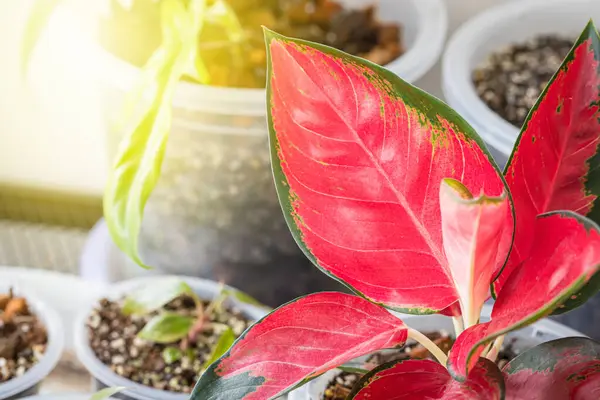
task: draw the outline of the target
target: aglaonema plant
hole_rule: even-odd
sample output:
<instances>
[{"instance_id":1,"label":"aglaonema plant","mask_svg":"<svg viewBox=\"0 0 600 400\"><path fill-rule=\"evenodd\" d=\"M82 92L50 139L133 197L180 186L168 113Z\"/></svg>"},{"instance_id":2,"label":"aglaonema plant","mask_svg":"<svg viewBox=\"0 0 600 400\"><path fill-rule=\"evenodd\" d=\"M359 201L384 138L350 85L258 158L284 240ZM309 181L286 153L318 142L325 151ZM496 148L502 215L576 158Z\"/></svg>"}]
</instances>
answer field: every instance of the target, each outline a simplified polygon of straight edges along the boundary
<instances>
[{"instance_id":1,"label":"aglaonema plant","mask_svg":"<svg viewBox=\"0 0 600 400\"><path fill-rule=\"evenodd\" d=\"M501 370L494 364L505 335L549 315L577 307L599 290L597 275L600 268L600 213L595 209L600 191L598 144L600 140L600 37L591 21L532 111L523 128L504 174L500 172L476 132L448 106L376 65L323 46L266 32L269 61L268 96L271 153L275 181L284 214L299 246L319 269L349 287L355 295L332 292L311 294L281 306L246 331L229 350L204 373L192 393L191 400L273 399L355 358L383 349L398 348L411 338L425 346L438 361L411 360L382 365L369 372L354 388L349 399L540 399L597 398L600 388L600 345L588 338L565 338L526 350ZM389 310L413 314L441 313L453 317L457 339L448 355ZM481 307L491 294L496 297L489 322L480 323Z\"/></svg>"}]
</instances>

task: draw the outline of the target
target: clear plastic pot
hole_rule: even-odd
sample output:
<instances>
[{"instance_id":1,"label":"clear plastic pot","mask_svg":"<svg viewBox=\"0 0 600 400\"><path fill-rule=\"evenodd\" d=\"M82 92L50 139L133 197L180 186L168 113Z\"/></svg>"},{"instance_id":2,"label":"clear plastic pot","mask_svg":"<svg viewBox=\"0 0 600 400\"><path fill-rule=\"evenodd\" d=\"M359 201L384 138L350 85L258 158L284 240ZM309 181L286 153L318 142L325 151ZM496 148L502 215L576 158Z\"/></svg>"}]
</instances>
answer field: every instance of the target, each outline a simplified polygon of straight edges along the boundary
<instances>
[{"instance_id":1,"label":"clear plastic pot","mask_svg":"<svg viewBox=\"0 0 600 400\"><path fill-rule=\"evenodd\" d=\"M65 332L59 315L43 301L37 298L24 288L14 285L13 289L15 294L26 298L30 308L46 327L48 335L48 342L45 353L38 363L21 376L15 378L0 384L0 400L13 400L20 399L37 394L43 381L55 367L59 361L63 352ZM3 282L0 288L1 293L7 293L11 285Z\"/></svg>"},{"instance_id":2,"label":"clear plastic pot","mask_svg":"<svg viewBox=\"0 0 600 400\"><path fill-rule=\"evenodd\" d=\"M516 351L521 351L535 346L544 342L561 338L577 336L584 336L583 334L558 323L544 319L530 326L507 335L507 338L515 338L514 347ZM451 318L439 315L421 316L397 314L407 325L422 332L429 332L442 330L451 333L454 331ZM320 377L312 381L303 387L289 394L288 400L321 400L324 391L327 387L329 382L339 373L339 370L333 370L324 374ZM482 321L489 321L492 307L485 304L482 314Z\"/></svg>"},{"instance_id":3,"label":"clear plastic pot","mask_svg":"<svg viewBox=\"0 0 600 400\"><path fill-rule=\"evenodd\" d=\"M124 378L114 372L97 358L89 345L89 339L87 331L86 322L94 305L86 305L75 322L74 344L78 359L92 375L92 388L94 392L98 391L107 387L124 387L128 389L113 396L115 399L130 400L187 400L190 395L165 391L151 388ZM163 282L167 279L178 279L186 281L202 299L212 299L220 293L221 287L217 282L196 278L172 276L160 276L158 277L147 277L128 280L111 286L107 293L102 296L115 300L139 287ZM245 313L251 320L257 320L265 316L265 310L251 305L240 303L234 300L229 300L234 305Z\"/></svg>"},{"instance_id":4,"label":"clear plastic pot","mask_svg":"<svg viewBox=\"0 0 600 400\"><path fill-rule=\"evenodd\" d=\"M590 19L600 20L600 2L593 0L522 0L507 2L489 9L470 20L457 30L450 40L443 57L442 82L444 95L447 102L472 125L482 137L495 151L499 164L505 164L511 152L519 132L517 128L492 111L479 97L472 80L472 74L475 68L493 52L506 45L523 41L541 34L559 34L577 37Z\"/></svg>"},{"instance_id":5,"label":"clear plastic pot","mask_svg":"<svg viewBox=\"0 0 600 400\"><path fill-rule=\"evenodd\" d=\"M272 179L267 138L265 90L225 88L202 86L181 82L174 100L174 118L160 180L146 208L140 240L140 250L144 261L166 273L182 274L222 281L237 287L269 305L276 306L304 294L320 290L340 289L339 285L316 270L303 255L290 235L279 205ZM409 81L417 80L434 65L442 50L446 35L447 19L445 4L443 0L383 0L379 2L381 19L401 22L407 52L386 67ZM108 88L106 101L110 121L119 116L125 92L131 88L140 71L97 46L95 63ZM113 159L120 136L111 134L108 142L109 158ZM365 4L369 1L348 1L352 5Z\"/></svg>"}]
</instances>

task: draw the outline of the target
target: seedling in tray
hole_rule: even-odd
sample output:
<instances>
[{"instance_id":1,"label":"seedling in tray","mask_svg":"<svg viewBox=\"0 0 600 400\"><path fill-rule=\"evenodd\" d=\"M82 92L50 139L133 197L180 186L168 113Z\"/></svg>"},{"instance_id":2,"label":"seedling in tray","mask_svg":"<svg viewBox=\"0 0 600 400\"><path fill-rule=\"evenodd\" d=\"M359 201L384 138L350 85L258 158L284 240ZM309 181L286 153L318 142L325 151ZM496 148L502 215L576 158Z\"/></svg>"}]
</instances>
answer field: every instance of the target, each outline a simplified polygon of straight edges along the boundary
<instances>
[{"instance_id":1,"label":"seedling in tray","mask_svg":"<svg viewBox=\"0 0 600 400\"><path fill-rule=\"evenodd\" d=\"M506 334L554 313L564 313L582 304L599 290L600 240L598 201L600 189L598 144L600 140L600 37L590 22L529 115L504 173L500 172L477 133L448 106L374 64L327 47L266 32L269 55L268 100L273 171L283 212L298 244L319 269L348 286L356 295L331 292L308 295L282 306L251 327L203 375L194 389L192 400L271 400L353 359L383 349L401 347L410 337L424 346L438 359L397 361L375 367L356 384L349 399L517 399L596 398L600 385L600 344L586 338L568 338L545 343L518 355L500 370L494 362ZM454 318L457 339L448 354L388 310L414 314L440 313ZM481 307L491 294L496 298L490 322L480 322Z\"/></svg>"},{"instance_id":2,"label":"seedling in tray","mask_svg":"<svg viewBox=\"0 0 600 400\"><path fill-rule=\"evenodd\" d=\"M235 299L237 303L251 303L256 306L256 302L245 294L224 286L217 296L212 300L201 299L188 284L179 279L165 278L157 284L144 285L118 300L102 299L92 311L87 320L90 347L98 359L122 377L155 389L174 392L189 393L203 370L226 352L236 338L251 324L251 320L230 300Z\"/></svg>"}]
</instances>

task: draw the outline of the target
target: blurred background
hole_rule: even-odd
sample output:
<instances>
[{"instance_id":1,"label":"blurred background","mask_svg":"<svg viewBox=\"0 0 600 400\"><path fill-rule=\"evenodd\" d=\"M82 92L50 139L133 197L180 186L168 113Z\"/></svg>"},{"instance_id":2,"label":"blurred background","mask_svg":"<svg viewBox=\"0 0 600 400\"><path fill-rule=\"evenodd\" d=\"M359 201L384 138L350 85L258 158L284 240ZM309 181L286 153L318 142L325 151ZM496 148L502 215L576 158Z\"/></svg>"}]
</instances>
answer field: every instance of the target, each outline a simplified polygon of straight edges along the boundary
<instances>
[{"instance_id":1,"label":"blurred background","mask_svg":"<svg viewBox=\"0 0 600 400\"><path fill-rule=\"evenodd\" d=\"M202 77L183 79L174 97L174 116L161 177L146 209L140 241L141 257L156 269L147 272L130 263L115 247L102 220L102 196L111 163L124 133L117 123L127 94L139 83L141 69L160 42L161 30L156 0L66 0L51 14L24 74L20 56L26 24L35 0L0 0L0 77L0 266L19 266L71 274L92 282L112 282L143 274L175 273L219 279L246 291L269 305L276 305L310 291L337 288L336 284L310 266L296 247L283 220L271 180L264 109L264 51L259 28L261 24L291 35L328 44L382 64L403 78L450 103L479 131L501 166L505 163L522 121L590 16L600 18L600 4L590 0L539 1L507 0L380 0L376 1L274 0L233 0L224 3L231 8L217 14L198 41L209 84L200 84ZM568 322L580 330L590 329L571 318Z\"/></svg>"}]
</instances>

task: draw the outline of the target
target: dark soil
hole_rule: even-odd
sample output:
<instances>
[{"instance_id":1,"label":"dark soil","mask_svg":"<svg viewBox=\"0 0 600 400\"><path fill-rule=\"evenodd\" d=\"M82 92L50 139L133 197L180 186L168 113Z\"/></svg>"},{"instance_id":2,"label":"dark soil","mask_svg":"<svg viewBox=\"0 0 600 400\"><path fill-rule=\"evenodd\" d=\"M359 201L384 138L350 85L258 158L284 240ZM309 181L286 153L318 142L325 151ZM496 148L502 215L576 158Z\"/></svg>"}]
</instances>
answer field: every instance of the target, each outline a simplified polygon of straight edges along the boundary
<instances>
[{"instance_id":1,"label":"dark soil","mask_svg":"<svg viewBox=\"0 0 600 400\"><path fill-rule=\"evenodd\" d=\"M124 300L114 301L102 299L88 318L88 332L90 345L98 359L122 377L153 388L175 392L190 393L203 370L203 364L210 356L214 346L227 326L231 327L237 338L252 323L237 309L218 308L208 316L208 322L194 342L185 339L168 345L152 343L138 338L137 334L151 318L164 311L176 312L188 316L196 315L194 300L186 296L181 296L156 312L143 316L125 316L121 311ZM180 350L181 359L169 363L162 357L166 347ZM205 302L205 310L210 302Z\"/></svg>"},{"instance_id":2,"label":"dark soil","mask_svg":"<svg viewBox=\"0 0 600 400\"><path fill-rule=\"evenodd\" d=\"M532 38L526 42L512 45L492 53L486 61L474 71L473 80L480 98L494 111L516 127L521 128L530 110L534 106L545 87L558 69L574 43L575 39L551 35L545 35Z\"/></svg>"},{"instance_id":3,"label":"dark soil","mask_svg":"<svg viewBox=\"0 0 600 400\"><path fill-rule=\"evenodd\" d=\"M376 9L372 7L355 10L345 9L334 0L228 0L227 2L234 10L244 31L244 39L235 43L230 41L227 30L218 25L206 24L199 39L199 48L211 77L210 85L233 87L260 88L264 87L266 75L266 51L261 25L265 26L282 34L325 44L355 55L361 56L381 65L385 65L402 54L401 27L380 22L375 16ZM112 16L103 22L101 35L104 46L119 57L139 66L143 65L161 42L160 17L158 2L135 0L131 10L123 8L117 0L112 0Z\"/></svg>"},{"instance_id":4,"label":"dark soil","mask_svg":"<svg viewBox=\"0 0 600 400\"><path fill-rule=\"evenodd\" d=\"M363 367L363 369L370 370L384 363L412 359L430 359L436 361L434 357L421 345L413 342L408 342L403 348L396 351L381 353L376 353L369 357ZM356 373L340 372L329 384L323 396L322 400L345 400L348 395L354 386L363 375ZM441 332L424 333L447 354L455 341L446 333ZM500 353L496 363L501 368L510 360L514 358L516 354L512 349L510 342Z\"/></svg>"},{"instance_id":5,"label":"dark soil","mask_svg":"<svg viewBox=\"0 0 600 400\"><path fill-rule=\"evenodd\" d=\"M14 296L12 292L7 294L0 294L0 383L22 375L39 362L45 352L48 339L46 329L39 319L29 309L26 299Z\"/></svg>"}]
</instances>

